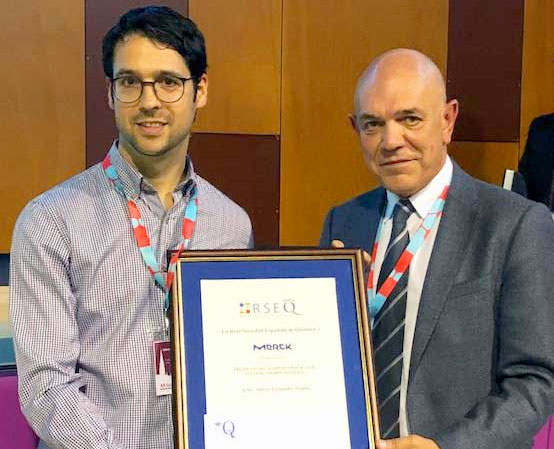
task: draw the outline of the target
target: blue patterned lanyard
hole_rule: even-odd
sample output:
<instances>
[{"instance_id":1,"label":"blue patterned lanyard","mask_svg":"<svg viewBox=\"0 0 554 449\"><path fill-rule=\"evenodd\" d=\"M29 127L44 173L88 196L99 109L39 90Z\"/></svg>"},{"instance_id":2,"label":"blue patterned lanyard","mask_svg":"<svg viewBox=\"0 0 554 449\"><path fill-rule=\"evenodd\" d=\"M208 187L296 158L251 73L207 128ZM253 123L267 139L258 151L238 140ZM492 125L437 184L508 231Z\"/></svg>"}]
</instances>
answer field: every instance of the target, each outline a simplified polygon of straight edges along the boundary
<instances>
[{"instance_id":1,"label":"blue patterned lanyard","mask_svg":"<svg viewBox=\"0 0 554 449\"><path fill-rule=\"evenodd\" d=\"M370 270L367 282L367 293L369 312L372 319L376 316L400 279L409 266L414 256L421 247L431 231L436 220L442 213L449 189L449 185L447 185L433 204L429 212L424 219L411 240L407 247L400 256L393 269L381 286L378 292L374 296L374 265L376 258L378 246L380 239L384 220L391 217L392 211L387 209L384 217L380 220L371 255L371 259Z\"/></svg>"},{"instance_id":2,"label":"blue patterned lanyard","mask_svg":"<svg viewBox=\"0 0 554 449\"><path fill-rule=\"evenodd\" d=\"M165 294L164 303L164 313L167 318L169 310L169 298L170 290L175 274L177 261L182 251L188 249L194 232L196 222L198 207L198 201L196 187L193 187L190 198L186 206L181 228L182 239L177 250L173 252L168 267L167 275L163 272L160 269L152 248L149 236L137 204L134 200L128 197L124 189L123 185L115 168L112 164L109 153L101 164L105 173L116 189L127 201L130 218L136 242L146 266L148 270L153 277L155 282L162 288Z\"/></svg>"}]
</instances>

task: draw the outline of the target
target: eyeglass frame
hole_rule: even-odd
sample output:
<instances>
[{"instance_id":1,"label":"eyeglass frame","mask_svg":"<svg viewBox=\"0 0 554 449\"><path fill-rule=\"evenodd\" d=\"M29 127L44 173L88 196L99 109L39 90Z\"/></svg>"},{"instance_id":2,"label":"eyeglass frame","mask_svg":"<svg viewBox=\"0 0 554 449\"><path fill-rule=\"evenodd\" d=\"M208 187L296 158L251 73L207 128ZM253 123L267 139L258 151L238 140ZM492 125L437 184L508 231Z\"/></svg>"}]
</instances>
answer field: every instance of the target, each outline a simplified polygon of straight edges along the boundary
<instances>
[{"instance_id":1,"label":"eyeglass frame","mask_svg":"<svg viewBox=\"0 0 554 449\"><path fill-rule=\"evenodd\" d=\"M164 103L175 103L179 101L184 95L185 87L185 82L196 79L193 77L185 77L171 76L172 78L180 80L183 84L181 95L175 100L171 101L167 101L160 99L158 94L156 90L155 84L161 80L149 81L145 81L135 76L132 77L136 78L141 84L141 88L139 96L135 100L131 101L124 101L119 98L115 93L115 82L119 79L127 78L131 76L127 75L123 75L114 78L110 78L111 84L111 91L113 96L120 102L125 104L129 104L134 103L140 100L143 94L144 90L144 85L151 85L153 89L155 95L158 100Z\"/></svg>"}]
</instances>

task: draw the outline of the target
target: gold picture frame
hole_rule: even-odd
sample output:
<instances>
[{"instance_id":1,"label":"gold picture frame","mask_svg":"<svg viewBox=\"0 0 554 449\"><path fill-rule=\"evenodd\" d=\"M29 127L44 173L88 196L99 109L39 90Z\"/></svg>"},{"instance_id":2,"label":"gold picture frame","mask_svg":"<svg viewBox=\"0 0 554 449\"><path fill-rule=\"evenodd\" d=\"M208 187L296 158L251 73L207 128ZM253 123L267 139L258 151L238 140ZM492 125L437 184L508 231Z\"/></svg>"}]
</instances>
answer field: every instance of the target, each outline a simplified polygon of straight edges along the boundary
<instances>
[{"instance_id":1,"label":"gold picture frame","mask_svg":"<svg viewBox=\"0 0 554 449\"><path fill-rule=\"evenodd\" d=\"M206 397L203 360L202 306L201 282L207 280L260 279L263 286L266 279L312 278L317 279L325 277L334 278L342 353L351 448L365 447L374 448L379 437L379 421L376 397L376 390L361 252L353 249L321 250L297 250L248 251L240 250L212 251L191 251L183 253L178 260L173 287L170 313L171 331L175 449L205 449L203 419L206 412ZM223 432L235 438L223 427Z\"/></svg>"}]
</instances>

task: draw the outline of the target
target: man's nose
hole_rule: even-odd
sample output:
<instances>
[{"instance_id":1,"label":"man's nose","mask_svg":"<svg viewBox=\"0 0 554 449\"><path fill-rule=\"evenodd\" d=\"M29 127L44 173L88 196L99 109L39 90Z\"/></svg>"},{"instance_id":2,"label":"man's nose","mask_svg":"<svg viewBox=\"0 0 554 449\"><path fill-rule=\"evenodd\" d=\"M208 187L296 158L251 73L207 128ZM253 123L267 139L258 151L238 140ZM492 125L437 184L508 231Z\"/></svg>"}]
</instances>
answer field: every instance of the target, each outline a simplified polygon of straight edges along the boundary
<instances>
[{"instance_id":1,"label":"man's nose","mask_svg":"<svg viewBox=\"0 0 554 449\"><path fill-rule=\"evenodd\" d=\"M153 84L144 84L142 94L140 100L140 110L148 110L157 109L161 107L161 103L156 94Z\"/></svg>"},{"instance_id":2,"label":"man's nose","mask_svg":"<svg viewBox=\"0 0 554 449\"><path fill-rule=\"evenodd\" d=\"M386 123L384 127L383 134L382 148L387 151L394 151L403 146L404 144L404 129L401 124L394 121L391 121Z\"/></svg>"}]
</instances>

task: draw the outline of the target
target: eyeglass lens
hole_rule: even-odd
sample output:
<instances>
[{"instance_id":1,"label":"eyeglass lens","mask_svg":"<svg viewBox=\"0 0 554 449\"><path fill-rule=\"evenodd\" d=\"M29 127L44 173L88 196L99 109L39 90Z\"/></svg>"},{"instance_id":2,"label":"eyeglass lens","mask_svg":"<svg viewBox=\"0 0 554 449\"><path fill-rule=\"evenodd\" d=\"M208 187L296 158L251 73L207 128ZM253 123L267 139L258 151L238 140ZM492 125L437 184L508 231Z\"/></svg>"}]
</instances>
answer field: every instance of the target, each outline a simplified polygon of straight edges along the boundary
<instances>
[{"instance_id":1,"label":"eyeglass lens","mask_svg":"<svg viewBox=\"0 0 554 449\"><path fill-rule=\"evenodd\" d=\"M143 81L136 77L132 76L125 76L114 79L114 94L119 101L129 103L137 101L141 96L145 85L152 85L156 95L160 101L169 102L176 102L182 97L184 90L184 83L181 79L169 76L158 79L153 82Z\"/></svg>"}]
</instances>

